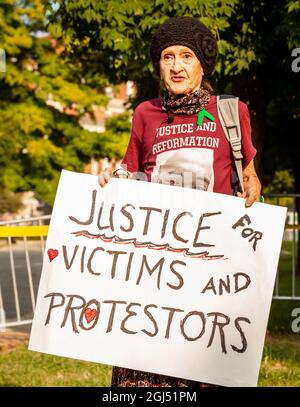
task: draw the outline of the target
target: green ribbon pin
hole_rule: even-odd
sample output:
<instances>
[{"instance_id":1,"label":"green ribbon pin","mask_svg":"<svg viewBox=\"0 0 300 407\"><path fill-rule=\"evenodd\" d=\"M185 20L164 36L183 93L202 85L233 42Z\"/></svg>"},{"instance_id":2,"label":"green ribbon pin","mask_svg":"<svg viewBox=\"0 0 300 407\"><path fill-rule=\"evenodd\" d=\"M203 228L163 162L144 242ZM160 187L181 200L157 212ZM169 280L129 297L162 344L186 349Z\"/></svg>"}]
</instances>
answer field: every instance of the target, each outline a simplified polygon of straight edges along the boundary
<instances>
[{"instance_id":1,"label":"green ribbon pin","mask_svg":"<svg viewBox=\"0 0 300 407\"><path fill-rule=\"evenodd\" d=\"M204 109L202 109L198 114L197 125L200 126L202 125L204 117L207 117L209 120L214 121L215 121L215 120L212 114L211 114Z\"/></svg>"}]
</instances>

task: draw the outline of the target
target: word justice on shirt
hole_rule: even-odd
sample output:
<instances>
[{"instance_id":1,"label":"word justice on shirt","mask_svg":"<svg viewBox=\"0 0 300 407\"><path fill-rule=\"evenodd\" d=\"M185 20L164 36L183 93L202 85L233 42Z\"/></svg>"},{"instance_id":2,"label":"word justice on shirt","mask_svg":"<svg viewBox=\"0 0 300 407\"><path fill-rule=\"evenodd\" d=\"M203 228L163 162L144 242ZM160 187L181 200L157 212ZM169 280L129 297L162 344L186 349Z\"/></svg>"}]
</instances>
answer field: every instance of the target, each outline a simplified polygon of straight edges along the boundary
<instances>
[{"instance_id":1,"label":"word justice on shirt","mask_svg":"<svg viewBox=\"0 0 300 407\"><path fill-rule=\"evenodd\" d=\"M197 126L196 129L193 123L188 123L169 125L157 128L156 131L156 141L152 147L152 152L154 155L162 152L168 150L181 148L186 147L200 147L219 148L219 138L210 136L203 136L203 133L197 133L197 131L216 132L216 122L209 122L204 124L201 126ZM160 139L163 137L170 137L166 140ZM186 133L189 137L183 137Z\"/></svg>"}]
</instances>

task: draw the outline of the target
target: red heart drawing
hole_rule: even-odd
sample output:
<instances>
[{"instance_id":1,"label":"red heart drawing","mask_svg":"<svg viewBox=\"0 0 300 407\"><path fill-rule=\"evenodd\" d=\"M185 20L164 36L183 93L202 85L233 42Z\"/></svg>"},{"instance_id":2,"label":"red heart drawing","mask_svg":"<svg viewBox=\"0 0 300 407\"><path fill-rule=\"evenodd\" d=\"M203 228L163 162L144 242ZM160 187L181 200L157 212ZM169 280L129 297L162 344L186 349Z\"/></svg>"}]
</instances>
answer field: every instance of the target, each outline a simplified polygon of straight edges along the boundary
<instances>
[{"instance_id":1,"label":"red heart drawing","mask_svg":"<svg viewBox=\"0 0 300 407\"><path fill-rule=\"evenodd\" d=\"M48 251L47 251L50 262L58 256L58 250L56 249L48 249Z\"/></svg>"},{"instance_id":2,"label":"red heart drawing","mask_svg":"<svg viewBox=\"0 0 300 407\"><path fill-rule=\"evenodd\" d=\"M97 310L96 309L86 308L85 313L85 317L87 322L89 323L94 320L97 314Z\"/></svg>"}]
</instances>

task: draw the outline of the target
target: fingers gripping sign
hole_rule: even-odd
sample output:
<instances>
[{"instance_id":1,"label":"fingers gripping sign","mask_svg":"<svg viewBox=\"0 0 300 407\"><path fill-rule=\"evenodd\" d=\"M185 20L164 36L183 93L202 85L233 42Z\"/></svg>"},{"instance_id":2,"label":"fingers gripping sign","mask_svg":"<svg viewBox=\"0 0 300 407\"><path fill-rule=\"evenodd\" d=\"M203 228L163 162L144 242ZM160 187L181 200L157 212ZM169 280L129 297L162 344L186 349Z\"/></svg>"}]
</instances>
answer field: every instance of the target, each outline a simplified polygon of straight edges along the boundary
<instances>
[{"instance_id":1,"label":"fingers gripping sign","mask_svg":"<svg viewBox=\"0 0 300 407\"><path fill-rule=\"evenodd\" d=\"M140 173L132 173L126 170L126 165L125 168L120 168L114 171L110 168L112 167L107 167L104 171L100 172L98 176L98 181L99 185L103 188L109 181L111 177L118 178L133 178L137 180L146 180L145 175L146 174Z\"/></svg>"},{"instance_id":2,"label":"fingers gripping sign","mask_svg":"<svg viewBox=\"0 0 300 407\"><path fill-rule=\"evenodd\" d=\"M260 202L261 184L256 173L253 160L251 160L246 166L243 170L243 174L244 192L242 193L237 193L237 196L246 199L245 203L245 207L250 207L255 202Z\"/></svg>"},{"instance_id":3,"label":"fingers gripping sign","mask_svg":"<svg viewBox=\"0 0 300 407\"><path fill-rule=\"evenodd\" d=\"M99 185L103 188L109 181L110 178L112 174L112 169L109 167L103 171L99 173L98 177L98 181Z\"/></svg>"}]
</instances>

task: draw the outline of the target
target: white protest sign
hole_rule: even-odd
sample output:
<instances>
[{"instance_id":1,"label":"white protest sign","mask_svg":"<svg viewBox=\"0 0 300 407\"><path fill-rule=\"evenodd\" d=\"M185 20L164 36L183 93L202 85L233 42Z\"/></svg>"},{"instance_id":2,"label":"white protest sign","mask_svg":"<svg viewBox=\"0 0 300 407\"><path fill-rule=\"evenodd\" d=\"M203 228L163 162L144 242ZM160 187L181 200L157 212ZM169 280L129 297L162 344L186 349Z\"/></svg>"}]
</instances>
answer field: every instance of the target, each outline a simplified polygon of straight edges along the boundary
<instances>
[{"instance_id":1,"label":"white protest sign","mask_svg":"<svg viewBox=\"0 0 300 407\"><path fill-rule=\"evenodd\" d=\"M224 195L139 181L112 179L104 189L99 188L96 176L62 171L49 230L37 302L28 349L57 355L125 367L226 386L255 386L257 381L286 215L286 208L257 203L246 209L242 199Z\"/></svg>"}]
</instances>

